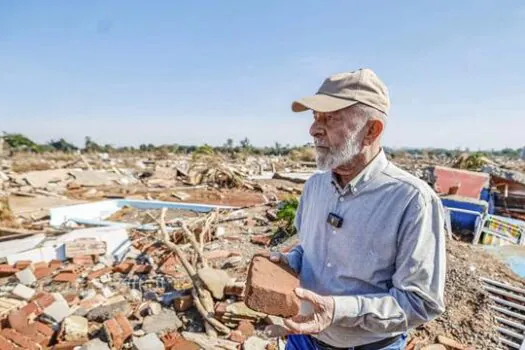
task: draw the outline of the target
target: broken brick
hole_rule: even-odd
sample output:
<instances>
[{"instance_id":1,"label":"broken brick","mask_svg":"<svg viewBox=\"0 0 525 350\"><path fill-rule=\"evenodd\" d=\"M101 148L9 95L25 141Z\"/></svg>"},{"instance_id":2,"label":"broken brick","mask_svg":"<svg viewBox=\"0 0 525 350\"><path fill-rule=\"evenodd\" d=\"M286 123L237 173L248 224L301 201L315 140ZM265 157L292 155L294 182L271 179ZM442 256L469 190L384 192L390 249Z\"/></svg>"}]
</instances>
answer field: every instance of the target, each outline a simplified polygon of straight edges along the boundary
<instances>
[{"instance_id":1,"label":"broken brick","mask_svg":"<svg viewBox=\"0 0 525 350\"><path fill-rule=\"evenodd\" d=\"M76 281L79 276L79 274L71 272L60 272L60 273L56 275L53 279L53 281L58 282L67 282L72 283Z\"/></svg>"},{"instance_id":2,"label":"broken brick","mask_svg":"<svg viewBox=\"0 0 525 350\"><path fill-rule=\"evenodd\" d=\"M48 293L43 293L34 300L34 302L36 302L41 309L43 309L51 305L55 300L54 296Z\"/></svg>"},{"instance_id":3,"label":"broken brick","mask_svg":"<svg viewBox=\"0 0 525 350\"><path fill-rule=\"evenodd\" d=\"M245 290L244 284L228 284L230 285L226 285L224 289L224 294L228 296L236 296L240 297L244 296L244 288Z\"/></svg>"},{"instance_id":4,"label":"broken brick","mask_svg":"<svg viewBox=\"0 0 525 350\"><path fill-rule=\"evenodd\" d=\"M245 320L241 320L236 330L241 332L244 336L246 338L250 337L255 334L255 329L254 325L250 322Z\"/></svg>"},{"instance_id":5,"label":"broken brick","mask_svg":"<svg viewBox=\"0 0 525 350\"><path fill-rule=\"evenodd\" d=\"M39 262L33 263L32 266L33 271L37 270L38 269L44 268L48 268L48 263L41 261Z\"/></svg>"},{"instance_id":6,"label":"broken brick","mask_svg":"<svg viewBox=\"0 0 525 350\"><path fill-rule=\"evenodd\" d=\"M72 262L77 265L82 265L84 266L89 265L93 265L95 262L93 256L77 256L72 258Z\"/></svg>"},{"instance_id":7,"label":"broken brick","mask_svg":"<svg viewBox=\"0 0 525 350\"><path fill-rule=\"evenodd\" d=\"M164 345L167 350L199 350L200 348L198 345L185 339L177 332L173 332L164 335L161 339Z\"/></svg>"},{"instance_id":8,"label":"broken brick","mask_svg":"<svg viewBox=\"0 0 525 350\"><path fill-rule=\"evenodd\" d=\"M251 243L265 246L269 246L270 243L272 238L272 235L255 235L250 237L250 241Z\"/></svg>"},{"instance_id":9,"label":"broken brick","mask_svg":"<svg viewBox=\"0 0 525 350\"><path fill-rule=\"evenodd\" d=\"M7 264L0 264L0 277L7 277L13 275L19 271L20 270L15 267L13 267Z\"/></svg>"},{"instance_id":10,"label":"broken brick","mask_svg":"<svg viewBox=\"0 0 525 350\"><path fill-rule=\"evenodd\" d=\"M122 348L125 342L133 333L133 329L127 318L125 318L121 313L114 317L114 318L104 322L104 329L108 338L110 344L112 348L118 349Z\"/></svg>"},{"instance_id":11,"label":"broken brick","mask_svg":"<svg viewBox=\"0 0 525 350\"><path fill-rule=\"evenodd\" d=\"M217 260L220 259L224 259L228 258L232 256L240 256L242 255L238 252L225 250L212 250L214 251L209 251L204 253L203 256L209 261Z\"/></svg>"},{"instance_id":12,"label":"broken brick","mask_svg":"<svg viewBox=\"0 0 525 350\"><path fill-rule=\"evenodd\" d=\"M49 262L48 267L52 269L53 270L55 270L61 267L62 267L62 261L55 259L54 259Z\"/></svg>"},{"instance_id":13,"label":"broken brick","mask_svg":"<svg viewBox=\"0 0 525 350\"><path fill-rule=\"evenodd\" d=\"M256 311L271 315L285 317L291 317L297 315L300 309L300 301L294 292L295 288L299 288L299 281L295 272L289 267L282 264L278 264L274 263L264 256L256 255L253 258L249 268L246 289L245 302L248 307Z\"/></svg>"},{"instance_id":14,"label":"broken brick","mask_svg":"<svg viewBox=\"0 0 525 350\"><path fill-rule=\"evenodd\" d=\"M14 344L13 346L6 338L4 338L1 334L0 336L0 350L15 350Z\"/></svg>"},{"instance_id":15,"label":"broken brick","mask_svg":"<svg viewBox=\"0 0 525 350\"><path fill-rule=\"evenodd\" d=\"M108 268L104 268L91 272L92 273L88 274L87 279L90 281L94 279L98 278L106 274L108 274L112 272L112 268L110 267L106 267Z\"/></svg>"},{"instance_id":16,"label":"broken brick","mask_svg":"<svg viewBox=\"0 0 525 350\"><path fill-rule=\"evenodd\" d=\"M241 344L245 342L246 338L240 331L236 330L235 330L230 333L229 340L236 342Z\"/></svg>"},{"instance_id":17,"label":"broken brick","mask_svg":"<svg viewBox=\"0 0 525 350\"><path fill-rule=\"evenodd\" d=\"M122 262L114 267L114 271L117 272L125 274L129 273L134 266L135 264L131 262Z\"/></svg>"},{"instance_id":18,"label":"broken brick","mask_svg":"<svg viewBox=\"0 0 525 350\"><path fill-rule=\"evenodd\" d=\"M72 306L77 305L80 303L80 299L78 295L74 294L69 294L65 296L64 297L64 298L67 302L69 306Z\"/></svg>"},{"instance_id":19,"label":"broken brick","mask_svg":"<svg viewBox=\"0 0 525 350\"><path fill-rule=\"evenodd\" d=\"M13 329L2 329L1 334L5 339L9 340L15 344L23 349L30 350L41 350L41 346L35 342L30 338L21 334Z\"/></svg>"},{"instance_id":20,"label":"broken brick","mask_svg":"<svg viewBox=\"0 0 525 350\"><path fill-rule=\"evenodd\" d=\"M19 270L22 270L26 268L32 264L32 261L30 260L19 260L21 261L17 261L14 265L15 268Z\"/></svg>"},{"instance_id":21,"label":"broken brick","mask_svg":"<svg viewBox=\"0 0 525 350\"><path fill-rule=\"evenodd\" d=\"M53 271L48 266L47 268L47 263L45 267L40 267L34 270L34 272L33 272L36 279L39 280L41 279L49 276L52 275Z\"/></svg>"}]
</instances>

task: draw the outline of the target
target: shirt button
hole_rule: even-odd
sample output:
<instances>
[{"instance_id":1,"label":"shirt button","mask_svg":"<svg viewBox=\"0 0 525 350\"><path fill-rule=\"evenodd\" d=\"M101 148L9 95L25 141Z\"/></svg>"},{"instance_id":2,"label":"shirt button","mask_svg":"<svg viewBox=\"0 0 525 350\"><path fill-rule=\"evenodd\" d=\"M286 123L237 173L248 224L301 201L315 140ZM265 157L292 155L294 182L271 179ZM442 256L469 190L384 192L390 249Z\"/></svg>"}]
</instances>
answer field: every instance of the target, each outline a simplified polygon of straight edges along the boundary
<instances>
[{"instance_id":1,"label":"shirt button","mask_svg":"<svg viewBox=\"0 0 525 350\"><path fill-rule=\"evenodd\" d=\"M334 229L332 232L335 236L336 232Z\"/></svg>"},{"instance_id":2,"label":"shirt button","mask_svg":"<svg viewBox=\"0 0 525 350\"><path fill-rule=\"evenodd\" d=\"M340 197L339 200L341 202L345 201L344 200L344 197Z\"/></svg>"},{"instance_id":3,"label":"shirt button","mask_svg":"<svg viewBox=\"0 0 525 350\"><path fill-rule=\"evenodd\" d=\"M332 264L331 263L327 263L327 267L332 267Z\"/></svg>"}]
</instances>

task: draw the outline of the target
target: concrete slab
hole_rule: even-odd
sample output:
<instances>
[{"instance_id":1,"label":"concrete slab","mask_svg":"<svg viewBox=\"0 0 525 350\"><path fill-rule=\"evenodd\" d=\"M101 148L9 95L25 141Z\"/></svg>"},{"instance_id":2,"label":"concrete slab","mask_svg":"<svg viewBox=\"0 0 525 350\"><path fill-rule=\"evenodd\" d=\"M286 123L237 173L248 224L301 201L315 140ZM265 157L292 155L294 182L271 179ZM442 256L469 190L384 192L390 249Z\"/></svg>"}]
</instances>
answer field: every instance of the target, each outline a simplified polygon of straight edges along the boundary
<instances>
[{"instance_id":1,"label":"concrete slab","mask_svg":"<svg viewBox=\"0 0 525 350\"><path fill-rule=\"evenodd\" d=\"M139 337L133 337L133 343L134 347L138 350L161 350L165 349L164 345L157 335L154 333L150 333L143 337L137 338Z\"/></svg>"},{"instance_id":2,"label":"concrete slab","mask_svg":"<svg viewBox=\"0 0 525 350\"><path fill-rule=\"evenodd\" d=\"M36 291L33 289L26 286L22 284L18 284L14 289L12 292L12 294L22 299L26 300L30 300L34 295Z\"/></svg>"},{"instance_id":3,"label":"concrete slab","mask_svg":"<svg viewBox=\"0 0 525 350\"><path fill-rule=\"evenodd\" d=\"M25 269L21 271L20 271L15 274L19 281L23 284L27 286L31 285L37 281L37 280L33 272L28 268Z\"/></svg>"}]
</instances>

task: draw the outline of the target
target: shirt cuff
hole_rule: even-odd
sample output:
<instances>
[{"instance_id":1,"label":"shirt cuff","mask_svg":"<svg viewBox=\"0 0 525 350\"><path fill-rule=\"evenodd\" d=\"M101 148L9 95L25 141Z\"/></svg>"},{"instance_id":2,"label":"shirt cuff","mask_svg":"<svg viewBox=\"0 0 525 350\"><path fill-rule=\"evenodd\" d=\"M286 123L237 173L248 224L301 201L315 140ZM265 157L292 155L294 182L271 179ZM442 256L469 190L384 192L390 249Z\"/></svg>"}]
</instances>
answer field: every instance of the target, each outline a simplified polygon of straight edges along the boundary
<instances>
[{"instance_id":1,"label":"shirt cuff","mask_svg":"<svg viewBox=\"0 0 525 350\"><path fill-rule=\"evenodd\" d=\"M361 309L360 303L358 297L354 296L334 296L334 311L333 324L339 324L346 321L347 322L356 317L361 313L360 307Z\"/></svg>"},{"instance_id":2,"label":"shirt cuff","mask_svg":"<svg viewBox=\"0 0 525 350\"><path fill-rule=\"evenodd\" d=\"M300 252L293 250L286 254L286 256L288 261L288 265L297 273L300 273L300 271L302 255Z\"/></svg>"}]
</instances>

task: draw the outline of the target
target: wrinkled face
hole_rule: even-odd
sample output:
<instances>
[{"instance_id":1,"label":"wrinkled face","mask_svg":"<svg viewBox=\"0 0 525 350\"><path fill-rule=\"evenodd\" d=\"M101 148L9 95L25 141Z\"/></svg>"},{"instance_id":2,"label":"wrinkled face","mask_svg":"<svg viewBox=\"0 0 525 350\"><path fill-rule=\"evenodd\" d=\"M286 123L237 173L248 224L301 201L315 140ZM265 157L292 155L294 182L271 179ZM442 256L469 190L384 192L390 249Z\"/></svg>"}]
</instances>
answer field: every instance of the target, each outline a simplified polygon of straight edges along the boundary
<instances>
[{"instance_id":1,"label":"wrinkled face","mask_svg":"<svg viewBox=\"0 0 525 350\"><path fill-rule=\"evenodd\" d=\"M332 170L344 164L351 163L355 156L359 154L363 147L362 143L366 129L366 119L361 113L351 107L343 110L328 113L314 112L314 121L310 129L310 133L314 139L317 155L316 160L318 168L322 170Z\"/></svg>"}]
</instances>

